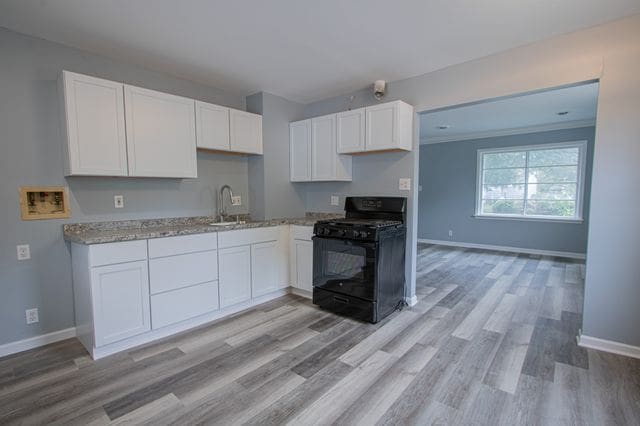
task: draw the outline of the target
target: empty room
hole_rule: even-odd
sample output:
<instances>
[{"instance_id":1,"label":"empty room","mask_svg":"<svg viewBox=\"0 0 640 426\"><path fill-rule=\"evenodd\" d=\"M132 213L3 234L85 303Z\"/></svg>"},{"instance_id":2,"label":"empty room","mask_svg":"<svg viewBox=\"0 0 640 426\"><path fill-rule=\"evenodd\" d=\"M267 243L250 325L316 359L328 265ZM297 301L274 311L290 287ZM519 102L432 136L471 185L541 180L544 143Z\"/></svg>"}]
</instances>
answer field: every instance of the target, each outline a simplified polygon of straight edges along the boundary
<instances>
[{"instance_id":1,"label":"empty room","mask_svg":"<svg viewBox=\"0 0 640 426\"><path fill-rule=\"evenodd\" d=\"M0 272L0 424L299 425L640 425L640 226L640 4L637 0L504 2L443 1L296 1L4 0L0 2Z\"/></svg>"}]
</instances>

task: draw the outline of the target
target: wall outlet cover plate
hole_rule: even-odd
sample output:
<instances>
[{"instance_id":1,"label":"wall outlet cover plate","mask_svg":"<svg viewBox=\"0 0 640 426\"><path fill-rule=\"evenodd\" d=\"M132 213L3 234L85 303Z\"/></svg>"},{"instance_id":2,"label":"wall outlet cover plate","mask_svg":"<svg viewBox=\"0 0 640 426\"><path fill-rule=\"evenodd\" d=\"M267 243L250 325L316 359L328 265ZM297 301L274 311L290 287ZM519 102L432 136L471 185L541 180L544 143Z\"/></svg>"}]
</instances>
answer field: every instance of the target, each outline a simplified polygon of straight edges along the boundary
<instances>
[{"instance_id":1,"label":"wall outlet cover plate","mask_svg":"<svg viewBox=\"0 0 640 426\"><path fill-rule=\"evenodd\" d=\"M235 196L234 195L231 199L231 204L234 206L238 206L242 205L241 196L239 195Z\"/></svg>"},{"instance_id":2,"label":"wall outlet cover plate","mask_svg":"<svg viewBox=\"0 0 640 426\"><path fill-rule=\"evenodd\" d=\"M121 195L115 195L114 198L114 207L117 208L124 208L124 197Z\"/></svg>"},{"instance_id":3,"label":"wall outlet cover plate","mask_svg":"<svg viewBox=\"0 0 640 426\"><path fill-rule=\"evenodd\" d=\"M330 199L330 202L332 206L338 206L339 204L339 196L336 196L332 195Z\"/></svg>"},{"instance_id":4,"label":"wall outlet cover plate","mask_svg":"<svg viewBox=\"0 0 640 426\"><path fill-rule=\"evenodd\" d=\"M25 245L18 245L16 246L17 252L17 258L19 261L28 260L31 258L30 250L30 246L27 244L23 244Z\"/></svg>"},{"instance_id":5,"label":"wall outlet cover plate","mask_svg":"<svg viewBox=\"0 0 640 426\"><path fill-rule=\"evenodd\" d=\"M399 190L407 191L411 190L411 179L409 178L400 178L399 181Z\"/></svg>"},{"instance_id":6,"label":"wall outlet cover plate","mask_svg":"<svg viewBox=\"0 0 640 426\"><path fill-rule=\"evenodd\" d=\"M27 324L31 324L38 323L39 319L38 308L32 308L34 309L29 309L25 311L26 317L26 322Z\"/></svg>"}]
</instances>

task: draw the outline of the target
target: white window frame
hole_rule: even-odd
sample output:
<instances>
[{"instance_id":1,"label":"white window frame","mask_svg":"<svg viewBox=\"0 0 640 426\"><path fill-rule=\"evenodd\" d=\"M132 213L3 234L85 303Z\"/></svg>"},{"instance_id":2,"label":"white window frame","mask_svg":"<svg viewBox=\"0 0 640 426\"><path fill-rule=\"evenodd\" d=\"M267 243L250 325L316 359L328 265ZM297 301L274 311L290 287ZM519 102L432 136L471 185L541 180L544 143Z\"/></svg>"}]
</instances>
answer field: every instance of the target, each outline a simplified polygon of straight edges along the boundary
<instances>
[{"instance_id":1,"label":"white window frame","mask_svg":"<svg viewBox=\"0 0 640 426\"><path fill-rule=\"evenodd\" d=\"M544 221L578 223L583 223L583 208L587 153L587 140L574 141L531 145L481 149L477 150L476 198L475 217L483 219L500 219ZM524 185L525 191L524 197L525 207L523 214L487 214L481 212L482 204L483 165L482 162L484 154L498 153L503 152L514 152L544 150L558 148L571 148L574 147L579 148L579 154L575 216L571 217L536 215L525 215L528 190L528 181L529 155L526 156L525 173L525 181Z\"/></svg>"}]
</instances>

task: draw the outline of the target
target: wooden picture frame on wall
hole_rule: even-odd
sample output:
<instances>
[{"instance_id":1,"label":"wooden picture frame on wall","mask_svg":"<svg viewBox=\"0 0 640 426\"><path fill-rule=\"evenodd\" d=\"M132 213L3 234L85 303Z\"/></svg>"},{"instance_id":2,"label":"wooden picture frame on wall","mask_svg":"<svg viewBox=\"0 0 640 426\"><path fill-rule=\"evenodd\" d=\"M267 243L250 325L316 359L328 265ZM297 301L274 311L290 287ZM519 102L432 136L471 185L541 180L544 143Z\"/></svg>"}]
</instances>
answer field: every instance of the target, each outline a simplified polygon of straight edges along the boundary
<instances>
[{"instance_id":1,"label":"wooden picture frame on wall","mask_svg":"<svg viewBox=\"0 0 640 426\"><path fill-rule=\"evenodd\" d=\"M54 187L46 186L40 187L30 186L28 187L20 187L19 191L20 195L20 202L21 216L22 220L35 220L56 219L69 218L71 214L69 206L68 191L67 187Z\"/></svg>"}]
</instances>

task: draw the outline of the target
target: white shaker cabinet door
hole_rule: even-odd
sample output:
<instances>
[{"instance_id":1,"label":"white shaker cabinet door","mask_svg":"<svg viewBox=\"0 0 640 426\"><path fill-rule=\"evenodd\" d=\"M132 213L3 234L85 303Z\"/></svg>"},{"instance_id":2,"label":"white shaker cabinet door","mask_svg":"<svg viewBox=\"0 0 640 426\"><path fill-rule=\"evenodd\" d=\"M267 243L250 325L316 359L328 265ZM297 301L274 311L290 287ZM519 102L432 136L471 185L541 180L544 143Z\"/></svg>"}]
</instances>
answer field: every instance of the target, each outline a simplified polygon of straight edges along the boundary
<instances>
[{"instance_id":1,"label":"white shaker cabinet door","mask_svg":"<svg viewBox=\"0 0 640 426\"><path fill-rule=\"evenodd\" d=\"M311 163L312 159L311 146L311 120L304 120L302 121L290 123L290 181L295 182L306 182L311 181Z\"/></svg>"},{"instance_id":2,"label":"white shaker cabinet door","mask_svg":"<svg viewBox=\"0 0 640 426\"><path fill-rule=\"evenodd\" d=\"M126 128L129 171L129 176L154 177L192 178L197 177L195 118L195 100L146 89L125 85Z\"/></svg>"},{"instance_id":3,"label":"white shaker cabinet door","mask_svg":"<svg viewBox=\"0 0 640 426\"><path fill-rule=\"evenodd\" d=\"M219 249L219 283L220 305L222 309L251 299L251 246L243 246Z\"/></svg>"},{"instance_id":4,"label":"white shaker cabinet door","mask_svg":"<svg viewBox=\"0 0 640 426\"><path fill-rule=\"evenodd\" d=\"M277 240L263 243L253 244L251 248L252 293L252 297L259 297L274 291L278 290L280 281L279 245Z\"/></svg>"},{"instance_id":5,"label":"white shaker cabinet door","mask_svg":"<svg viewBox=\"0 0 640 426\"><path fill-rule=\"evenodd\" d=\"M195 101L196 113L197 141L197 148L225 151L230 151L230 137L229 108L199 101Z\"/></svg>"},{"instance_id":6,"label":"white shaker cabinet door","mask_svg":"<svg viewBox=\"0 0 640 426\"><path fill-rule=\"evenodd\" d=\"M310 292L312 291L313 283L313 241L293 240L293 260L295 263L294 270L295 276L293 277L294 281L294 287Z\"/></svg>"},{"instance_id":7,"label":"white shaker cabinet door","mask_svg":"<svg viewBox=\"0 0 640 426\"><path fill-rule=\"evenodd\" d=\"M263 154L262 120L262 116L257 114L231 109L230 112L230 151L251 154Z\"/></svg>"},{"instance_id":8,"label":"white shaker cabinet door","mask_svg":"<svg viewBox=\"0 0 640 426\"><path fill-rule=\"evenodd\" d=\"M96 347L116 342L145 332L150 330L150 304L147 260L91 268L92 297Z\"/></svg>"},{"instance_id":9,"label":"white shaker cabinet door","mask_svg":"<svg viewBox=\"0 0 640 426\"><path fill-rule=\"evenodd\" d=\"M337 113L337 153L360 153L365 151L365 108L355 110Z\"/></svg>"},{"instance_id":10,"label":"white shaker cabinet door","mask_svg":"<svg viewBox=\"0 0 640 426\"><path fill-rule=\"evenodd\" d=\"M66 135L66 175L126 176L128 173L123 84L88 76L63 71L59 81L62 94L63 129Z\"/></svg>"},{"instance_id":11,"label":"white shaker cabinet door","mask_svg":"<svg viewBox=\"0 0 640 426\"><path fill-rule=\"evenodd\" d=\"M366 108L366 150L370 151L394 149L396 147L397 127L397 105L394 103L387 103Z\"/></svg>"},{"instance_id":12,"label":"white shaker cabinet door","mask_svg":"<svg viewBox=\"0 0 640 426\"><path fill-rule=\"evenodd\" d=\"M317 181L327 181L334 180L336 175L336 158L337 154L336 141L336 114L311 119L312 165L312 180Z\"/></svg>"}]
</instances>

